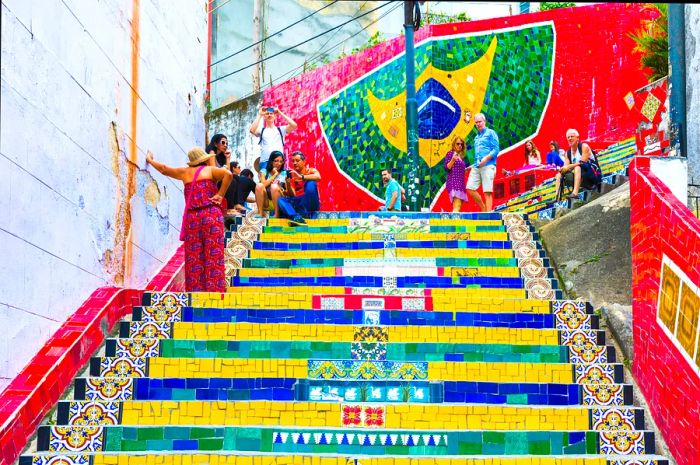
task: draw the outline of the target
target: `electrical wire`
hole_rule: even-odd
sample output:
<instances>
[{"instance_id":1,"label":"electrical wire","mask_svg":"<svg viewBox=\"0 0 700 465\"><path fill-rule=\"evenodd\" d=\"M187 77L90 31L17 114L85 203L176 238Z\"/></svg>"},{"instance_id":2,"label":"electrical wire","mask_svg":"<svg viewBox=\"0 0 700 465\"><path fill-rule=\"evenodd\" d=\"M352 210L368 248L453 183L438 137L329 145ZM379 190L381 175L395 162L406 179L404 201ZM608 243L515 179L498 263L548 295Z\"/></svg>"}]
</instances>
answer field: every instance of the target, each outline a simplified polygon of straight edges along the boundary
<instances>
[{"instance_id":1,"label":"electrical wire","mask_svg":"<svg viewBox=\"0 0 700 465\"><path fill-rule=\"evenodd\" d=\"M342 45L347 41L355 37L386 16L402 6L402 3L397 2L394 6L363 28L354 34L344 39L332 47L320 52L316 52L319 56L314 60L319 63L321 54L326 54ZM275 79L271 80L270 85L275 81L283 80L286 76L304 69L304 64L303 64L281 75ZM251 92L251 93L236 100L244 100L260 92ZM290 79L303 73L296 73L288 79ZM313 64L313 62L308 62L308 64Z\"/></svg>"},{"instance_id":2,"label":"electrical wire","mask_svg":"<svg viewBox=\"0 0 700 465\"><path fill-rule=\"evenodd\" d=\"M340 25L336 26L317 35L281 51L238 69L210 81L209 84L213 83L225 78L229 77L255 65L266 61L311 41L345 25L351 22L361 18L388 5L392 1L388 1L382 5L367 12L356 18L353 18Z\"/></svg>"},{"instance_id":3,"label":"electrical wire","mask_svg":"<svg viewBox=\"0 0 700 465\"><path fill-rule=\"evenodd\" d=\"M309 18L322 10L331 6L340 0L334 0L332 3L328 4L317 10L316 10L305 17L274 33L269 35L258 41L242 49L215 62L211 63L210 67L220 63L249 49L290 28Z\"/></svg>"},{"instance_id":4,"label":"electrical wire","mask_svg":"<svg viewBox=\"0 0 700 465\"><path fill-rule=\"evenodd\" d=\"M336 30L326 41L319 49L319 50L310 57L307 61L311 62L321 56L322 54L325 55L322 51L326 46L343 28ZM352 17L356 17L363 9L367 3L366 0L358 9Z\"/></svg>"}]
</instances>

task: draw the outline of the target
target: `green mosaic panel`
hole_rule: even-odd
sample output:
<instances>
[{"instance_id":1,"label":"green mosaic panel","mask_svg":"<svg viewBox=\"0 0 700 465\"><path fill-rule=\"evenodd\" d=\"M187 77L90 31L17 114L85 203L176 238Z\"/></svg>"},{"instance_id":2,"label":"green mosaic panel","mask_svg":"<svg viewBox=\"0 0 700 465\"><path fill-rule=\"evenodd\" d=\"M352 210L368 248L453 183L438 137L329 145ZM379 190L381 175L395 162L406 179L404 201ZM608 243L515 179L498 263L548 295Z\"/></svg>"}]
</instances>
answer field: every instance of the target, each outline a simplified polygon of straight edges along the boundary
<instances>
[{"instance_id":1,"label":"green mosaic panel","mask_svg":"<svg viewBox=\"0 0 700 465\"><path fill-rule=\"evenodd\" d=\"M534 134L549 95L554 52L554 31L551 25L523 26L516 30L467 37L432 40L415 49L416 77L430 64L441 71L452 71L466 67L484 54L494 36L499 40L482 109L487 116L489 126L497 132L502 149L517 143ZM332 152L341 169L362 187L381 198L384 192L380 171L384 168L393 169L399 182L406 189L415 193L417 207L428 207L445 181L446 174L441 162L430 168L420 156L414 156L415 161L384 139L372 116L366 96L370 89L379 99L387 100L405 91L404 59L396 59L346 88L319 106L320 119ZM474 128L466 137L468 157L473 157L473 140L477 132ZM414 168L407 171L406 166Z\"/></svg>"},{"instance_id":2,"label":"green mosaic panel","mask_svg":"<svg viewBox=\"0 0 700 465\"><path fill-rule=\"evenodd\" d=\"M189 450L194 451L242 451L286 453L314 453L386 455L551 455L596 454L598 438L597 432L571 432L551 431L541 432L445 431L437 432L414 430L409 432L389 430L263 428L247 427L195 427L180 426L176 427L107 427L104 452Z\"/></svg>"}]
</instances>

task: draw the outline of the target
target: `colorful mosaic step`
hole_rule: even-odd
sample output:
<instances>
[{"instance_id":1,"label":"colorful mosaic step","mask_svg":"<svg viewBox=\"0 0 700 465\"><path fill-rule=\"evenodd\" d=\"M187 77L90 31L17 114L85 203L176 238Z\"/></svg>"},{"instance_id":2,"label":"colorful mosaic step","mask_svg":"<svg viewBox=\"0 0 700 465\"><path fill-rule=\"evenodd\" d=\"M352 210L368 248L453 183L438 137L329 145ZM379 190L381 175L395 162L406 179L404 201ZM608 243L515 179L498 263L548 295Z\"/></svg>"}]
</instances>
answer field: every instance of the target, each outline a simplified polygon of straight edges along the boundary
<instances>
[{"instance_id":1,"label":"colorful mosaic step","mask_svg":"<svg viewBox=\"0 0 700 465\"><path fill-rule=\"evenodd\" d=\"M389 310L381 312L374 310L362 310L334 309L312 310L278 309L274 310L254 309L202 309L184 308L179 314L176 322L212 323L216 322L239 323L285 323L308 324L319 323L341 325L384 325L388 326L411 325L450 326L475 326L521 328L598 329L599 319L598 315L585 315L573 321L562 321L561 315L540 313L490 313L448 312L425 309L425 299L417 299L413 302L406 298L401 298L401 303L407 310ZM139 327L138 323L146 323L138 320L122 323L121 337L131 337L127 327Z\"/></svg>"},{"instance_id":2,"label":"colorful mosaic step","mask_svg":"<svg viewBox=\"0 0 700 465\"><path fill-rule=\"evenodd\" d=\"M118 338L108 339L102 356L90 359L89 376L75 379L74 399L58 402L54 424L39 428L36 452L22 457L19 464L181 464L188 463L254 464L424 465L667 465L665 458L655 455L655 434L647 429L642 409L635 408L632 387L624 383L623 368L614 349L608 346L597 315L589 303L565 300L532 227L520 215L327 213L292 232L285 221L242 219L234 224L227 243L227 275L233 284L228 293L144 293L142 304L133 308L132 320L120 322Z\"/></svg>"},{"instance_id":3,"label":"colorful mosaic step","mask_svg":"<svg viewBox=\"0 0 700 465\"><path fill-rule=\"evenodd\" d=\"M283 378L110 378L91 377L87 378L76 378L73 400L110 401L140 400L256 400L297 401L350 401L396 403L465 403L476 404L626 406L632 405L632 385L615 384L498 383L484 382L396 381L348 381Z\"/></svg>"},{"instance_id":4,"label":"colorful mosaic step","mask_svg":"<svg viewBox=\"0 0 700 465\"><path fill-rule=\"evenodd\" d=\"M303 453L351 455L448 456L501 455L532 455L639 454L654 454L654 434L648 431L510 431L498 432L473 430L465 431L449 431L413 430L409 433L403 430L358 429L351 432L342 429L324 428L283 428L171 426L163 427L101 427L77 426L68 428L44 426L39 429L38 446L39 451L73 452L80 447L80 452L183 451L214 451L280 453ZM381 427L383 409L369 407L365 422L370 426ZM85 447L79 442L68 438L81 437Z\"/></svg>"},{"instance_id":5,"label":"colorful mosaic step","mask_svg":"<svg viewBox=\"0 0 700 465\"><path fill-rule=\"evenodd\" d=\"M299 286L290 293L290 289L271 286L257 287L249 286L233 294L211 295L205 293L173 295L162 299L149 293L144 293L143 306L134 307L132 321L181 321L184 314L203 315L211 312L244 309L292 310L297 309L332 310L354 309L403 310L418 305L416 299L422 300L425 310L482 313L552 313L561 315L562 321L569 321L572 329L577 329L576 322L593 313L592 305L580 301L494 298L465 293L463 289L394 288L380 287L347 288L343 287L313 288Z\"/></svg>"},{"instance_id":6,"label":"colorful mosaic step","mask_svg":"<svg viewBox=\"0 0 700 465\"><path fill-rule=\"evenodd\" d=\"M203 465L377 465L454 465L454 459L447 457L416 457L409 460L401 456L363 456L359 459L342 456L324 456L296 453L292 455L279 454L271 455L262 455L253 453L221 454L206 452L173 452L166 454L150 455L144 452L135 451L127 454L121 453L107 453L90 455L70 454L60 455L43 453L24 456L20 458L20 465L53 465L56 458L60 457L62 465L179 465L187 463ZM619 455L599 456L554 456L542 457L523 455L508 457L506 463L492 457L464 456L460 458L460 463L467 465L495 465L499 463L510 465L669 465L669 461L661 456L652 455L628 457Z\"/></svg>"}]
</instances>

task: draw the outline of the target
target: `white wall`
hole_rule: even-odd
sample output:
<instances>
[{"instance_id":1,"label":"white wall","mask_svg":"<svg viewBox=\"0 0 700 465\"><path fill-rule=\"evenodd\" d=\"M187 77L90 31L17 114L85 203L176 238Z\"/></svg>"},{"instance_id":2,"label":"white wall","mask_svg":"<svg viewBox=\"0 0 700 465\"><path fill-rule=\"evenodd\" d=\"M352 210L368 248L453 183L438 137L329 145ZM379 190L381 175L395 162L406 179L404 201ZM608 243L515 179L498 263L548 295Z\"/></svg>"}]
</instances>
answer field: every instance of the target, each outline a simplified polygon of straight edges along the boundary
<instances>
[{"instance_id":1,"label":"white wall","mask_svg":"<svg viewBox=\"0 0 700 465\"><path fill-rule=\"evenodd\" d=\"M142 287L177 248L183 203L181 183L165 178L151 168L145 170L145 154L150 150L158 159L172 165L183 165L188 148L205 142L202 108L207 48L206 0L178 0L166 3L155 0L2 0L0 143L0 326L3 330L0 346L0 389L20 371L48 338L97 286ZM132 124L132 102L137 116Z\"/></svg>"},{"instance_id":2,"label":"white wall","mask_svg":"<svg viewBox=\"0 0 700 465\"><path fill-rule=\"evenodd\" d=\"M687 127L686 131L687 139L687 151L689 178L696 185L700 185L700 126L698 122L700 118L700 5L693 5L687 4L685 8L686 34L685 48L686 58L686 102L687 108L686 115ZM694 195L700 195L698 190Z\"/></svg>"}]
</instances>

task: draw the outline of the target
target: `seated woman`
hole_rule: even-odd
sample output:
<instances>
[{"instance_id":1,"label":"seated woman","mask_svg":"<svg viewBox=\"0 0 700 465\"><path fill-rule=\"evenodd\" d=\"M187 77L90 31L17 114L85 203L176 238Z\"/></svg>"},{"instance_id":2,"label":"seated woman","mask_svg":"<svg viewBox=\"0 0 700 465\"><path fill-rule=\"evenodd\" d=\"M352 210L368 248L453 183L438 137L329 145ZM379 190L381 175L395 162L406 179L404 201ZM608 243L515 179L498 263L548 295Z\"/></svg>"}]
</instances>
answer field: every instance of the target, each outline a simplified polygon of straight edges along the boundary
<instances>
[{"instance_id":1,"label":"seated woman","mask_svg":"<svg viewBox=\"0 0 700 465\"><path fill-rule=\"evenodd\" d=\"M546 156L546 164L550 167L554 167L558 169L564 166L566 158L565 151L559 147L559 144L555 141L551 141L549 144L549 151Z\"/></svg>"},{"instance_id":2,"label":"seated woman","mask_svg":"<svg viewBox=\"0 0 700 465\"><path fill-rule=\"evenodd\" d=\"M265 211L270 209L270 202L274 210L274 216L279 218L279 213L278 200L284 192L286 188L287 172L285 169L285 162L283 153L279 151L273 151L265 167L262 168L259 173L259 182L256 186L255 191L255 197L259 215L263 216Z\"/></svg>"},{"instance_id":3,"label":"seated woman","mask_svg":"<svg viewBox=\"0 0 700 465\"><path fill-rule=\"evenodd\" d=\"M220 134L215 134L211 139L209 144L205 147L205 153L212 154L215 156L216 166L228 169L231 162L231 152L228 146L227 136Z\"/></svg>"},{"instance_id":4,"label":"seated woman","mask_svg":"<svg viewBox=\"0 0 700 465\"><path fill-rule=\"evenodd\" d=\"M526 141L525 145L524 158L524 165L520 168L514 171L508 171L504 169L503 172L506 176L509 176L531 170L536 169L542 166L542 161L541 156L539 151L531 139Z\"/></svg>"}]
</instances>

